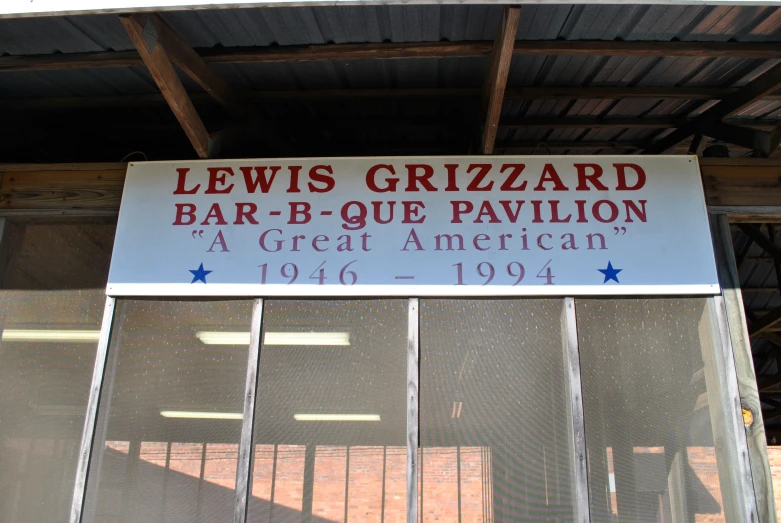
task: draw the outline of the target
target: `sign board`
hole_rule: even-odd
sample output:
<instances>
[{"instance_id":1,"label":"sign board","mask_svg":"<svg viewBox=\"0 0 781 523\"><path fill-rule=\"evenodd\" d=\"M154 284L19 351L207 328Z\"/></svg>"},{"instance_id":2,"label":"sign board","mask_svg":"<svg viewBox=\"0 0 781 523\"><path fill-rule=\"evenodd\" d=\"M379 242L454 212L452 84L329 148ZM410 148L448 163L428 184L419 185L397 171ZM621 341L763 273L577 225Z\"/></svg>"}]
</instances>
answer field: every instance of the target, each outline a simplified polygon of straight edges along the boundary
<instances>
[{"instance_id":1,"label":"sign board","mask_svg":"<svg viewBox=\"0 0 781 523\"><path fill-rule=\"evenodd\" d=\"M705 203L696 157L686 156L620 157L536 156L423 157L234 160L134 163L128 167L108 285L108 295L231 296L369 296L715 294L719 289Z\"/></svg>"},{"instance_id":2,"label":"sign board","mask_svg":"<svg viewBox=\"0 0 781 523\"><path fill-rule=\"evenodd\" d=\"M496 5L495 1L479 0L466 1L403 0L66 0L1 0L0 5L0 18L13 17L67 15L174 10L210 9L219 9L276 6L392 5L456 3L461 4L483 4ZM622 0L622 4L699 5L723 5L750 6L757 5L774 6L781 5L781 0ZM616 4L617 0L521 0L512 3L520 5L527 4Z\"/></svg>"}]
</instances>

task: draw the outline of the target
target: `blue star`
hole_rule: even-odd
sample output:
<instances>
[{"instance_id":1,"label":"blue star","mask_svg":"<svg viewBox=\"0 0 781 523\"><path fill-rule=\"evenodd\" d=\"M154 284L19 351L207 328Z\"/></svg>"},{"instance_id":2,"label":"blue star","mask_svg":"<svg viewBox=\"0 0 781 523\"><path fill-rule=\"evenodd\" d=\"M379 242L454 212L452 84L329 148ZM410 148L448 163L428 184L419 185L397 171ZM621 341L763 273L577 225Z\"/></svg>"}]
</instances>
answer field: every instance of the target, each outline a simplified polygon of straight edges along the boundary
<instances>
[{"instance_id":1,"label":"blue star","mask_svg":"<svg viewBox=\"0 0 781 523\"><path fill-rule=\"evenodd\" d=\"M598 271L602 273L605 277L603 283L606 283L611 280L615 281L616 283L620 283L617 277L618 273L624 269L614 269L610 261L609 261L606 269L598 269Z\"/></svg>"},{"instance_id":2,"label":"blue star","mask_svg":"<svg viewBox=\"0 0 781 523\"><path fill-rule=\"evenodd\" d=\"M203 263L201 263L198 269L194 270L188 270L193 274L193 278L191 283L195 283L196 281L200 281L206 284L206 276L214 271L204 270Z\"/></svg>"}]
</instances>

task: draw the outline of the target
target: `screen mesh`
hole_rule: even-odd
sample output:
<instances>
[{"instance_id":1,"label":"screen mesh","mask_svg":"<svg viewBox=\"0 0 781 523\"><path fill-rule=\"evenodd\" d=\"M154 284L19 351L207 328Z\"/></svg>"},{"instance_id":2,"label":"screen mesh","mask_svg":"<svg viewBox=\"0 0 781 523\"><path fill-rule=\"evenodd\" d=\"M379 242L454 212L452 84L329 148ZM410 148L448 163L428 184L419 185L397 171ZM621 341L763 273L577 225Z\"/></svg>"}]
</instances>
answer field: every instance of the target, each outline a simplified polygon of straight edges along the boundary
<instances>
[{"instance_id":1,"label":"screen mesh","mask_svg":"<svg viewBox=\"0 0 781 523\"><path fill-rule=\"evenodd\" d=\"M408 301L403 300L341 301L292 301L270 300L265 302L255 427L255 448L248 522L328 521L401 522L406 521L406 360Z\"/></svg>"},{"instance_id":2,"label":"screen mesh","mask_svg":"<svg viewBox=\"0 0 781 523\"><path fill-rule=\"evenodd\" d=\"M88 489L83 522L146 523L150 522L185 523L228 521L232 519L252 308L252 301L217 301L201 302L120 300L116 310L88 482Z\"/></svg>"},{"instance_id":3,"label":"screen mesh","mask_svg":"<svg viewBox=\"0 0 781 523\"><path fill-rule=\"evenodd\" d=\"M0 320L2 324L2 340L0 344L0 509L0 522L60 522L69 515L80 444L105 298L101 289L89 291L0 291Z\"/></svg>"},{"instance_id":4,"label":"screen mesh","mask_svg":"<svg viewBox=\"0 0 781 523\"><path fill-rule=\"evenodd\" d=\"M104 291L115 227L111 220L58 219L56 224L39 219L30 223L8 220L4 222L0 261L0 328L2 334L0 344L0 521L7 523L37 522L46 523L66 521L70 510L79 451L105 298Z\"/></svg>"},{"instance_id":5,"label":"screen mesh","mask_svg":"<svg viewBox=\"0 0 781 523\"><path fill-rule=\"evenodd\" d=\"M561 321L562 305L561 300L423 300L421 306L420 347L420 434L419 518L423 522L500 521L572 521L571 431L566 400Z\"/></svg>"},{"instance_id":6,"label":"screen mesh","mask_svg":"<svg viewBox=\"0 0 781 523\"><path fill-rule=\"evenodd\" d=\"M717 399L714 403L711 363L713 350L704 299L603 299L576 301L589 472L592 522L660 522L681 521L726 522L719 476L720 458L714 445L713 418L723 407ZM713 413L708 405L715 405Z\"/></svg>"}]
</instances>

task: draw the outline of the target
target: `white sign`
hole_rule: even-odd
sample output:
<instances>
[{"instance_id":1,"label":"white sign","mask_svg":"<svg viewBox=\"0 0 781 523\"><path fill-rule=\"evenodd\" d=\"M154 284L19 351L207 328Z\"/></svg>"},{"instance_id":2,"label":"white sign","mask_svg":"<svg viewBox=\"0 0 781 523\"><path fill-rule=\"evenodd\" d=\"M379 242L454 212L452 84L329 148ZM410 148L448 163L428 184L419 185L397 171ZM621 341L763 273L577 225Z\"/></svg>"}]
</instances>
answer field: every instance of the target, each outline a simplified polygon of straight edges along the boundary
<instances>
[{"instance_id":1,"label":"white sign","mask_svg":"<svg viewBox=\"0 0 781 523\"><path fill-rule=\"evenodd\" d=\"M0 18L11 17L66 15L174 10L211 9L222 9L273 6L393 5L420 4L481 4L496 5L497 1L487 0L473 0L464 2L460 0L282 0L0 0ZM748 6L757 5L776 6L781 4L781 0L622 0L622 4L699 5L725 5ZM617 0L521 0L511 3L520 5L528 4L617 4Z\"/></svg>"},{"instance_id":2,"label":"white sign","mask_svg":"<svg viewBox=\"0 0 781 523\"><path fill-rule=\"evenodd\" d=\"M485 157L481 156L199 161L129 164L108 284L108 295L244 296L341 295L365 296L714 294L719 290L705 204L696 158L687 156L578 157L574 156Z\"/></svg>"}]
</instances>

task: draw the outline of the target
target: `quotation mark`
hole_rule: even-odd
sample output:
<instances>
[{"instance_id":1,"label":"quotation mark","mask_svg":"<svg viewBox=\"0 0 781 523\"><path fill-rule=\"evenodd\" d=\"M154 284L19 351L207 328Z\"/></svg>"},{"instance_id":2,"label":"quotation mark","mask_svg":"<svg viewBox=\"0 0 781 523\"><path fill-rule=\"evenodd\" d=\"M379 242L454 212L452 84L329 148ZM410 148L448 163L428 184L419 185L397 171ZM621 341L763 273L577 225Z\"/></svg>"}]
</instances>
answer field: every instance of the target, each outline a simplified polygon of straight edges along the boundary
<instances>
[{"instance_id":1,"label":"quotation mark","mask_svg":"<svg viewBox=\"0 0 781 523\"><path fill-rule=\"evenodd\" d=\"M196 233L201 239L203 236L203 230L193 230L192 233L192 237L194 238L196 237Z\"/></svg>"},{"instance_id":2,"label":"quotation mark","mask_svg":"<svg viewBox=\"0 0 781 523\"><path fill-rule=\"evenodd\" d=\"M619 232L621 235L625 235L627 231L626 227L614 227L615 235L619 235Z\"/></svg>"}]
</instances>

